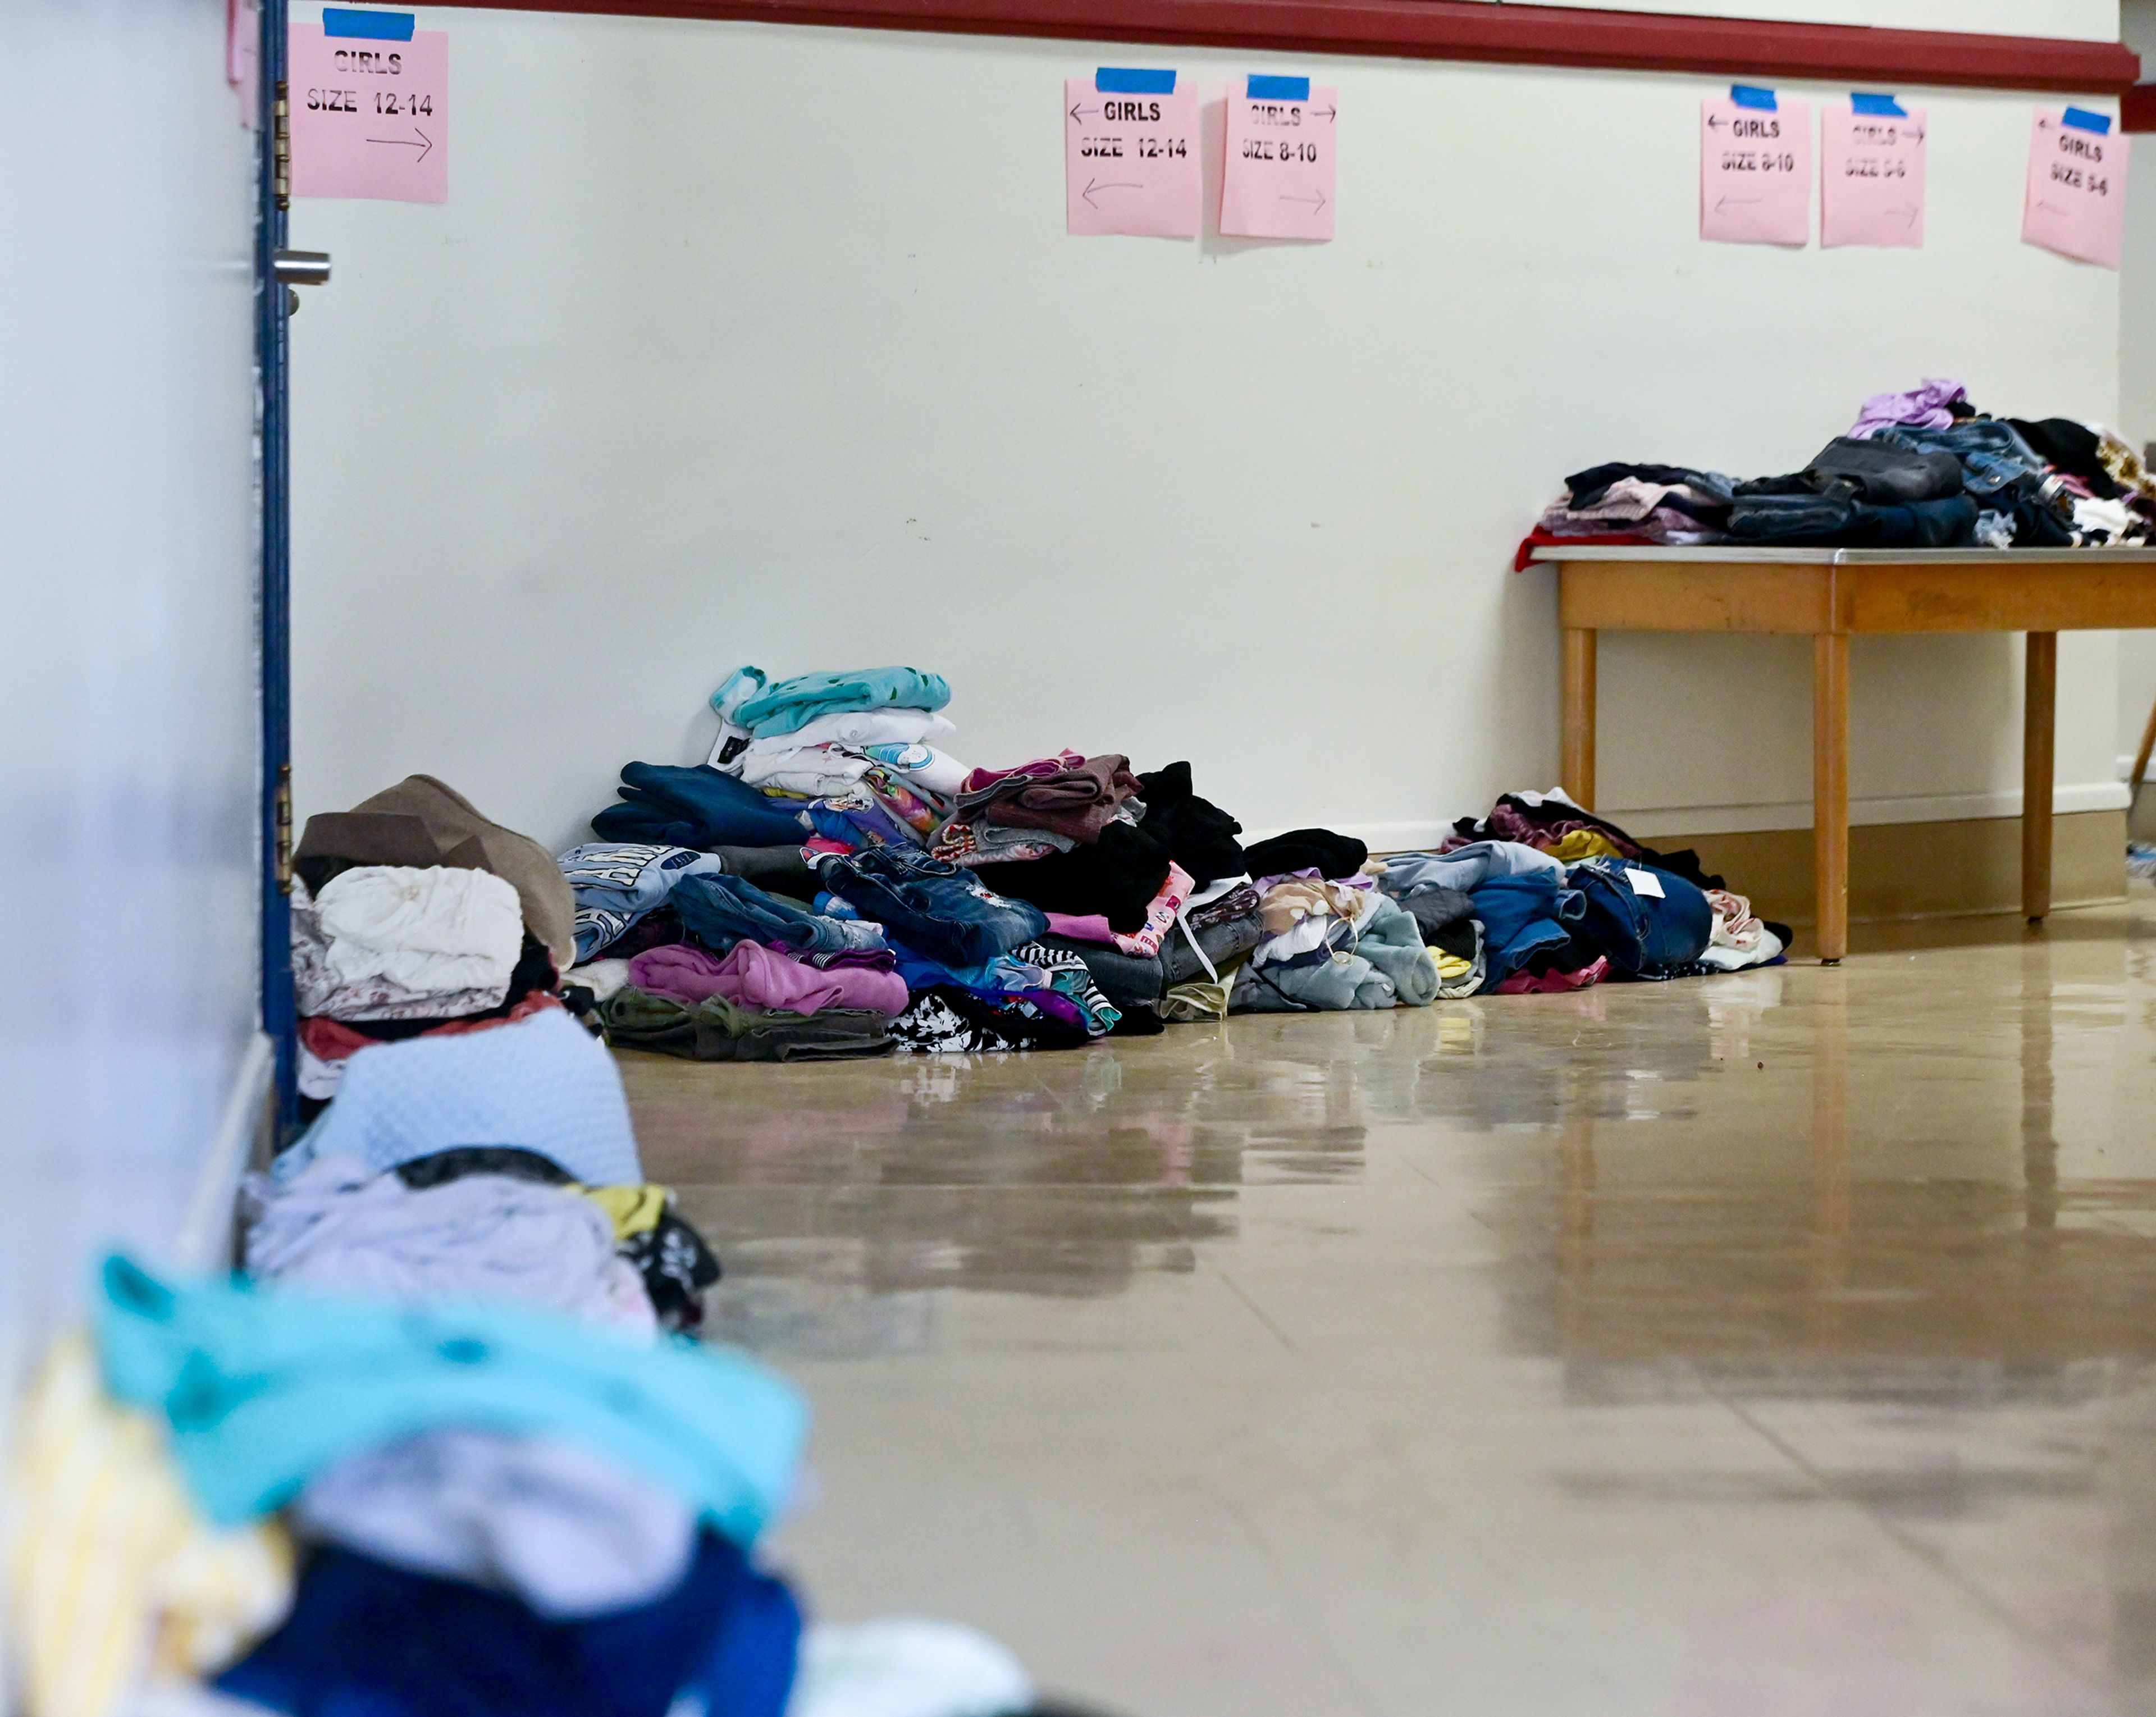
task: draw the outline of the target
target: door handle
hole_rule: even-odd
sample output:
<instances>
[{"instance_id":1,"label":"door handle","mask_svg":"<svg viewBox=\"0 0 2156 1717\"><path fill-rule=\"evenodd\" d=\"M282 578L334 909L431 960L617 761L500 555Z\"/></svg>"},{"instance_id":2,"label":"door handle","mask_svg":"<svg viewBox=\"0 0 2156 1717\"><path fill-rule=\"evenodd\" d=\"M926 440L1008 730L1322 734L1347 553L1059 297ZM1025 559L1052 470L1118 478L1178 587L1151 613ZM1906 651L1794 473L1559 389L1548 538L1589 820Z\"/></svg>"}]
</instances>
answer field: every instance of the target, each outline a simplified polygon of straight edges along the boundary
<instances>
[{"instance_id":1,"label":"door handle","mask_svg":"<svg viewBox=\"0 0 2156 1717\"><path fill-rule=\"evenodd\" d=\"M331 259L328 253L280 249L272 254L273 275L278 282L288 286L322 285L331 282Z\"/></svg>"},{"instance_id":2,"label":"door handle","mask_svg":"<svg viewBox=\"0 0 2156 1717\"><path fill-rule=\"evenodd\" d=\"M303 285L311 286L328 285L331 276L331 258L329 253L281 249L271 254L273 279L285 289L287 315L297 313L300 300L295 288Z\"/></svg>"}]
</instances>

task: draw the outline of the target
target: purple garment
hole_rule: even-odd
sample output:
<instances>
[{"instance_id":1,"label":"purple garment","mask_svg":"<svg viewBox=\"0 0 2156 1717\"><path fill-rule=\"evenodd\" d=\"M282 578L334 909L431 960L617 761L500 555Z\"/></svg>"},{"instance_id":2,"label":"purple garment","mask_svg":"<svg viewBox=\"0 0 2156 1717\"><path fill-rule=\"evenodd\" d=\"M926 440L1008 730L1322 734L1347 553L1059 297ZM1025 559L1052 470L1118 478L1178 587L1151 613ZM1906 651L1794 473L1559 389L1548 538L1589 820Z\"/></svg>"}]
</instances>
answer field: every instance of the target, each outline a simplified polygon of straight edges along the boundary
<instances>
[{"instance_id":1,"label":"purple garment","mask_svg":"<svg viewBox=\"0 0 2156 1717\"><path fill-rule=\"evenodd\" d=\"M1847 433L1851 439L1867 440L1881 429L1898 424L1929 429L1946 429L1957 421L1948 406L1968 400L1966 386L1950 378L1925 378L1918 388L1908 392L1881 393L1866 399L1856 422Z\"/></svg>"},{"instance_id":2,"label":"purple garment","mask_svg":"<svg viewBox=\"0 0 2156 1717\"><path fill-rule=\"evenodd\" d=\"M806 1016L834 1008L868 1009L892 1018L905 1011L909 1000L905 983L895 972L854 967L814 968L757 943L743 939L721 959L692 943L652 949L630 962L630 981L642 990L692 1005L716 995L741 1006L792 1011Z\"/></svg>"}]
</instances>

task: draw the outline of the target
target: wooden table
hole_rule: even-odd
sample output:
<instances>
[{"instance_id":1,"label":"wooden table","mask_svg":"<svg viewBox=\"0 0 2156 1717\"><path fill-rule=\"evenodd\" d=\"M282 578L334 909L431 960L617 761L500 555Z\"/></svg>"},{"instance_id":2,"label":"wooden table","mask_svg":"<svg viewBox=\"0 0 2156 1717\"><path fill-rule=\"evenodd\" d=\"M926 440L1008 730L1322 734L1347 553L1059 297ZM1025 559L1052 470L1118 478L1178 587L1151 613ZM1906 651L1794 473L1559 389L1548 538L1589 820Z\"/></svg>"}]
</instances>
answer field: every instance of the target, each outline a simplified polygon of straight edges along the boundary
<instances>
[{"instance_id":1,"label":"wooden table","mask_svg":"<svg viewBox=\"0 0 2156 1717\"><path fill-rule=\"evenodd\" d=\"M2156 548L1875 550L1820 548L1656 547L1581 545L1543 546L1534 558L1558 565L1563 646L1563 785L1584 807L1594 806L1597 638L1602 630L1810 635L1813 640L1814 860L1819 951L1829 964L1842 959L1847 945L1849 639L1852 635L2019 631L2027 634L2021 905L2032 923L2050 911L2057 632L2064 630L2156 628Z\"/></svg>"}]
</instances>

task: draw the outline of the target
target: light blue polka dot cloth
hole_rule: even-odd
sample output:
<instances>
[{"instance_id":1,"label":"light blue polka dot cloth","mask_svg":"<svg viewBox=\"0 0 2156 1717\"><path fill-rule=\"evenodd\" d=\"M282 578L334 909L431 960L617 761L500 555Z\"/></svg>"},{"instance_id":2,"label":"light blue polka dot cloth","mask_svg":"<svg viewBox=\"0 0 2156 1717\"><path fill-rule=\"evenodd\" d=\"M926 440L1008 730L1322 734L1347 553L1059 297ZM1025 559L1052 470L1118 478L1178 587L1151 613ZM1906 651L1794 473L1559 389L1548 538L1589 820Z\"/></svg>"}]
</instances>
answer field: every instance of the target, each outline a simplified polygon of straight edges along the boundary
<instances>
[{"instance_id":1,"label":"light blue polka dot cloth","mask_svg":"<svg viewBox=\"0 0 2156 1717\"><path fill-rule=\"evenodd\" d=\"M357 1157L378 1173L446 1149L479 1145L514 1146L541 1153L580 1181L592 1185L638 1184L643 1178L622 1081L611 1054L563 1010L548 1009L525 1020L474 1032L377 1044L356 1051L346 1062L337 1095L325 1114L273 1165L273 1178L280 1184L320 1156L336 1153Z\"/></svg>"}]
</instances>

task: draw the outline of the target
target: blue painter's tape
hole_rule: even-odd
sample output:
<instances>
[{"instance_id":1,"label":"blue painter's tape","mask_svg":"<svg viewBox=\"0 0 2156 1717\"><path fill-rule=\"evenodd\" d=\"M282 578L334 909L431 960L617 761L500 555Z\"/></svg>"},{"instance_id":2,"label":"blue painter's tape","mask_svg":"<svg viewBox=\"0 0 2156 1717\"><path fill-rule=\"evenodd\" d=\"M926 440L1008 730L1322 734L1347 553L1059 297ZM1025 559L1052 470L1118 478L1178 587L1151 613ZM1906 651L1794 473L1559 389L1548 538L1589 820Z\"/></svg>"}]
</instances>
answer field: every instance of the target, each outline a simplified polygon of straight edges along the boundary
<instances>
[{"instance_id":1,"label":"blue painter's tape","mask_svg":"<svg viewBox=\"0 0 2156 1717\"><path fill-rule=\"evenodd\" d=\"M1778 111L1775 92L1770 89L1740 85L1732 85L1730 93L1731 100L1741 106L1769 111Z\"/></svg>"},{"instance_id":2,"label":"blue painter's tape","mask_svg":"<svg viewBox=\"0 0 2156 1717\"><path fill-rule=\"evenodd\" d=\"M1306 101L1310 99L1311 82L1307 77L1250 75L1247 81L1246 99Z\"/></svg>"},{"instance_id":3,"label":"blue painter's tape","mask_svg":"<svg viewBox=\"0 0 2156 1717\"><path fill-rule=\"evenodd\" d=\"M2066 126L2101 134L2108 134L2112 127L2112 121L2107 116L2069 105L2064 111L2063 123Z\"/></svg>"},{"instance_id":4,"label":"blue painter's tape","mask_svg":"<svg viewBox=\"0 0 2156 1717\"><path fill-rule=\"evenodd\" d=\"M1907 112L1893 95L1852 92L1851 98L1852 111L1856 114L1878 116L1907 117Z\"/></svg>"},{"instance_id":5,"label":"blue painter's tape","mask_svg":"<svg viewBox=\"0 0 2156 1717\"><path fill-rule=\"evenodd\" d=\"M413 13L325 8L322 20L325 36L394 41L410 41L413 36L416 19Z\"/></svg>"},{"instance_id":6,"label":"blue painter's tape","mask_svg":"<svg viewBox=\"0 0 2156 1717\"><path fill-rule=\"evenodd\" d=\"M1174 90L1177 74L1173 70L1103 68L1096 69L1096 87L1098 93L1129 94L1172 94Z\"/></svg>"}]
</instances>

